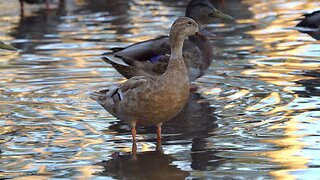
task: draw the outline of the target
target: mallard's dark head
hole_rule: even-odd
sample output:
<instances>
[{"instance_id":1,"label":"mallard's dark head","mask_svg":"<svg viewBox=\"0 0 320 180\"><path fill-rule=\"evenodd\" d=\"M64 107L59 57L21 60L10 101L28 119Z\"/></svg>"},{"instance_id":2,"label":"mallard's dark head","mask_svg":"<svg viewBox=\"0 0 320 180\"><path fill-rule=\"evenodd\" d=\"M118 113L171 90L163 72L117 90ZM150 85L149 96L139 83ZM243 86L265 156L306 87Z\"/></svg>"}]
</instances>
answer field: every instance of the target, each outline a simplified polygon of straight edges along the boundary
<instances>
[{"instance_id":1,"label":"mallard's dark head","mask_svg":"<svg viewBox=\"0 0 320 180\"><path fill-rule=\"evenodd\" d=\"M225 20L233 20L233 17L223 13L215 8L209 0L191 0L187 6L185 16L193 19L198 23L204 22L212 19L213 18L219 18Z\"/></svg>"}]
</instances>

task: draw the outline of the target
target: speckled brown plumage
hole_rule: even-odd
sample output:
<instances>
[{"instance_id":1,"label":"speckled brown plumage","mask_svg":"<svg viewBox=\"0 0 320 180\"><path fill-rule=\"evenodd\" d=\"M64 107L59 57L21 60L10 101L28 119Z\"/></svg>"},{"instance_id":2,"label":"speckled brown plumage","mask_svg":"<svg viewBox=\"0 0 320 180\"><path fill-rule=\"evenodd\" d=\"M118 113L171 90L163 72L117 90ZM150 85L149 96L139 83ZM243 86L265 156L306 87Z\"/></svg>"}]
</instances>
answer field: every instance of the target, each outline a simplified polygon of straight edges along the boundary
<instances>
[{"instance_id":1,"label":"speckled brown plumage","mask_svg":"<svg viewBox=\"0 0 320 180\"><path fill-rule=\"evenodd\" d=\"M109 112L114 116L128 123L132 130L133 139L135 142L135 128L137 124L145 126L150 125L158 125L158 136L161 131L161 124L166 121L171 119L180 112L186 103L189 95L189 89L190 87L187 70L182 55L183 40L198 31L198 24L190 18L184 17L182 18L178 18L173 24L170 32L171 50L170 58L168 66L165 72L159 76L138 76L131 78L123 84L117 85L101 91L90 94L90 97L95 100ZM158 140L160 139L159 135Z\"/></svg>"}]
</instances>

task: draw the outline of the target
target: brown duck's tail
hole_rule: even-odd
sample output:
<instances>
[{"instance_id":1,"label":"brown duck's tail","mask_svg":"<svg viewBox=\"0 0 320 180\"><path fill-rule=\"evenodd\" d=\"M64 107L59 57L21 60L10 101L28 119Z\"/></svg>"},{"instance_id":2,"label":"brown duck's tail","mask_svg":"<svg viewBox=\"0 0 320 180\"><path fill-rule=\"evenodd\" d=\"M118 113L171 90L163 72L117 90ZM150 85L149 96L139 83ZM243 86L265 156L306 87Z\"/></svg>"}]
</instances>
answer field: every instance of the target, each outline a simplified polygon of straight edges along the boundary
<instances>
[{"instance_id":1,"label":"brown duck's tail","mask_svg":"<svg viewBox=\"0 0 320 180\"><path fill-rule=\"evenodd\" d=\"M91 93L90 92L89 97L97 102L108 111L110 112L110 111L115 104L119 102L123 99L123 93L119 90L119 86L115 85L114 85L106 89L96 92Z\"/></svg>"},{"instance_id":2,"label":"brown duck's tail","mask_svg":"<svg viewBox=\"0 0 320 180\"><path fill-rule=\"evenodd\" d=\"M89 96L91 99L96 101L99 102L105 101L107 98L106 94L109 92L109 89L104 89L106 90L102 90L97 92L93 92L89 94Z\"/></svg>"}]
</instances>

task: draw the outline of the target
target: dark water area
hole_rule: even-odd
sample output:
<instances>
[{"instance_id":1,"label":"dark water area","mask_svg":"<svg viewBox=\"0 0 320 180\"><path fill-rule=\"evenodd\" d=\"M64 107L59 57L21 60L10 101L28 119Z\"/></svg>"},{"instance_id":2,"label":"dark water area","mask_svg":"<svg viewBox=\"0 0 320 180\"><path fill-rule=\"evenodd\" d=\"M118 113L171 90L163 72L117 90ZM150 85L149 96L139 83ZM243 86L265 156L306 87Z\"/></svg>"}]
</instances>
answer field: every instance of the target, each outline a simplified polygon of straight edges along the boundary
<instances>
[{"instance_id":1,"label":"dark water area","mask_svg":"<svg viewBox=\"0 0 320 180\"><path fill-rule=\"evenodd\" d=\"M184 15L185 7L188 1L150 0L65 0L64 4L52 3L49 11L42 5L25 5L24 17L20 16L19 2L0 0L0 40L10 44L22 51L17 53L5 51L0 52L0 178L27 179L216 179L320 179L320 139L320 42L312 37L293 28L304 13L319 10L320 4L319 0L275 0L269 1L247 0L214 0L215 7L234 17L236 21L227 21L217 20L204 27L218 36L210 40L214 51L214 59L206 75L196 80L197 91L192 93L184 110L176 117L163 125L162 153L157 150L155 128L138 127L138 156L131 156L131 133L126 125L112 116L88 97L88 93L126 80L109 65L102 61L99 56L113 47L124 46L161 35L166 35L174 19Z\"/></svg>"}]
</instances>

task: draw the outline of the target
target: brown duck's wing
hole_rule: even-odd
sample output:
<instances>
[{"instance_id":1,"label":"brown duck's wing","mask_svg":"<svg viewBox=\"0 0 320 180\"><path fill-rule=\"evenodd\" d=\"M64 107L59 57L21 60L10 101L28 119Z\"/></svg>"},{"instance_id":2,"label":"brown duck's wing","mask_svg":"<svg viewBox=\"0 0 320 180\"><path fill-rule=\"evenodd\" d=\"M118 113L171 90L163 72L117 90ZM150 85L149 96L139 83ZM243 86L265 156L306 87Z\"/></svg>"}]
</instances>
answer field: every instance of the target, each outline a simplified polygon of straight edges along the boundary
<instances>
[{"instance_id":1,"label":"brown duck's wing","mask_svg":"<svg viewBox=\"0 0 320 180\"><path fill-rule=\"evenodd\" d=\"M112 50L115 52L111 53L115 56L120 58L125 57L133 59L139 61L147 61L157 56L170 53L170 44L169 37L167 36L159 36L157 38L137 43L129 46L122 49L118 48Z\"/></svg>"},{"instance_id":2,"label":"brown duck's wing","mask_svg":"<svg viewBox=\"0 0 320 180\"><path fill-rule=\"evenodd\" d=\"M100 91L94 92L89 94L90 98L96 101L97 102L110 113L115 116L117 117L118 112L117 111L117 106L119 106L124 99L129 97L129 101L131 100L130 97L135 96L137 97L140 94L148 91L150 88L151 83L157 79L155 77L143 76L137 76L130 79L124 83L123 84L110 86L109 88Z\"/></svg>"},{"instance_id":3,"label":"brown duck's wing","mask_svg":"<svg viewBox=\"0 0 320 180\"><path fill-rule=\"evenodd\" d=\"M121 92L125 94L129 92L130 91L139 91L143 92L144 87L145 88L149 88L150 82L152 82L156 80L156 77L152 76L136 76L129 79L129 80L122 84L121 85L119 88Z\"/></svg>"}]
</instances>

